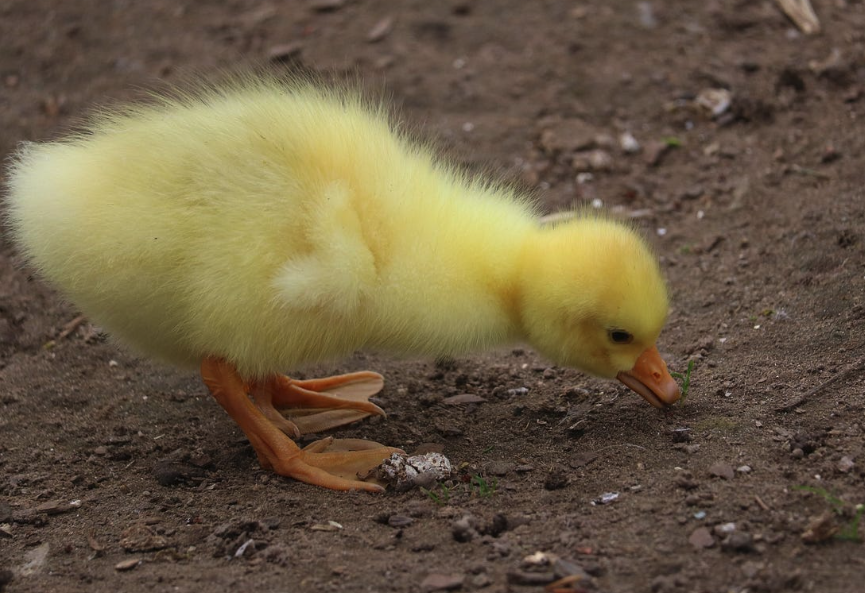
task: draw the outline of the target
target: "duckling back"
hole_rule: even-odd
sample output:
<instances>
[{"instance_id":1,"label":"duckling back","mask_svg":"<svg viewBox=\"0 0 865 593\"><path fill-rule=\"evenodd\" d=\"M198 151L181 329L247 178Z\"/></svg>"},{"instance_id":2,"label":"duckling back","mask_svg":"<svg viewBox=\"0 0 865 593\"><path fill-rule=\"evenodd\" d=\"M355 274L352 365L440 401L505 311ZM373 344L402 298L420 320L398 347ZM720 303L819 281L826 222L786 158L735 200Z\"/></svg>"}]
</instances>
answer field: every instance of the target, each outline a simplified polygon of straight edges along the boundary
<instances>
[{"instance_id":1,"label":"duckling back","mask_svg":"<svg viewBox=\"0 0 865 593\"><path fill-rule=\"evenodd\" d=\"M440 163L427 151L396 133L382 109L366 103L353 93L323 89L312 84L246 80L201 93L100 116L85 132L55 143L23 146L11 168L8 213L13 233L35 266L87 314L111 333L144 352L177 364L195 365L205 356L225 356L247 376L343 354L368 345L407 351L434 353L485 345L513 331L489 288L509 275L521 237L533 229L530 208L512 194L469 181ZM464 298L450 298L459 289Z\"/></svg>"}]
</instances>

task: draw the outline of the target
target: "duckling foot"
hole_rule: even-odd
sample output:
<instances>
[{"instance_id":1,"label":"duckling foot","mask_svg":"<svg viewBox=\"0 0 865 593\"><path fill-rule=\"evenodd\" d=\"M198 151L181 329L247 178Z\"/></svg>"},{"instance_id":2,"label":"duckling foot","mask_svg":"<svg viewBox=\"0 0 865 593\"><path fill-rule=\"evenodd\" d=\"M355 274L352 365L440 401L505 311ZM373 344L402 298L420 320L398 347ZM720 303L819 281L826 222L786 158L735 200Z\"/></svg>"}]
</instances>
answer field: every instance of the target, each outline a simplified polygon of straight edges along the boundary
<instances>
[{"instance_id":1,"label":"duckling foot","mask_svg":"<svg viewBox=\"0 0 865 593\"><path fill-rule=\"evenodd\" d=\"M275 375L250 384L249 390L256 404L266 418L291 437L296 438L303 434L323 431L354 422L370 415L386 416L384 410L367 400L380 391L384 384L383 377L377 373L365 371L311 380L294 380L282 375Z\"/></svg>"},{"instance_id":2,"label":"duckling foot","mask_svg":"<svg viewBox=\"0 0 865 593\"><path fill-rule=\"evenodd\" d=\"M248 386L240 377L233 365L224 360L216 358L206 358L201 365L202 378L213 396L242 429L252 445L263 468L272 469L275 473L311 484L337 490L362 490L380 493L384 489L379 485L358 480L357 475L364 475L392 454L401 450L369 442L350 440L343 442L327 439L316 442L302 450L262 413L247 395Z\"/></svg>"}]
</instances>

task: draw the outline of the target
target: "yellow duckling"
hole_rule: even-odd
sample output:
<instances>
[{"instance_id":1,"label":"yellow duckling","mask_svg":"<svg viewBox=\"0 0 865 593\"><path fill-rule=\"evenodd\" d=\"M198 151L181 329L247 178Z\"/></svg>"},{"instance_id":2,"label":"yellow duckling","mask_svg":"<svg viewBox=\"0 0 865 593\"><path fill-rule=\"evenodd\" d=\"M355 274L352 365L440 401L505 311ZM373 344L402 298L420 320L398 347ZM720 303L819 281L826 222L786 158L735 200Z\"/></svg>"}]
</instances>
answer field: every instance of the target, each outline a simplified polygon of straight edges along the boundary
<instances>
[{"instance_id":1,"label":"yellow duckling","mask_svg":"<svg viewBox=\"0 0 865 593\"><path fill-rule=\"evenodd\" d=\"M285 476L330 488L376 490L381 487L355 479L357 471L374 466L394 450L376 444L317 442L302 451L288 436L325 429L384 411L367 400L383 386L382 376L367 372L299 382L279 374L279 370L368 348L404 354L451 355L525 339L553 361L603 377L617 377L657 407L677 401L680 392L654 346L668 311L667 292L655 259L641 238L627 226L591 215L543 228L526 199L510 190L466 177L399 133L380 107L371 106L355 94L306 82L248 79L98 117L86 132L58 142L23 146L11 168L8 213L13 233L33 264L89 316L124 342L145 353L181 366L199 366L206 386L247 435L263 466ZM291 421L279 409L302 408Z\"/></svg>"}]
</instances>

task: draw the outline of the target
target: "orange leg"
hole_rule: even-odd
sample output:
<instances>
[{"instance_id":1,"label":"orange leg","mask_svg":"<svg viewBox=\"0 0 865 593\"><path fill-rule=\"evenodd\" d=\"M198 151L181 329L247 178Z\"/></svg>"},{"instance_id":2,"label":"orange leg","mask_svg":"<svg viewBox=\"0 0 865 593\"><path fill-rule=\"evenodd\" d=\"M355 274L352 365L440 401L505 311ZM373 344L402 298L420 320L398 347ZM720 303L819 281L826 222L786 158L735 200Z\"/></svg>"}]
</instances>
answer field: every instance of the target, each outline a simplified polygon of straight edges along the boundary
<instances>
[{"instance_id":1,"label":"orange leg","mask_svg":"<svg viewBox=\"0 0 865 593\"><path fill-rule=\"evenodd\" d=\"M282 431L294 438L307 433L323 431L359 420L372 414L386 416L385 411L367 400L383 388L383 376L370 372L359 372L320 379L301 381L279 375L250 383L250 392L261 412Z\"/></svg>"},{"instance_id":2,"label":"orange leg","mask_svg":"<svg viewBox=\"0 0 865 593\"><path fill-rule=\"evenodd\" d=\"M348 442L331 447L339 442L329 438L315 443L302 450L265 416L247 396L247 386L238 374L234 366L223 359L207 358L201 364L202 378L213 396L243 430L256 452L263 468L272 470L278 474L311 484L338 490L363 490L380 493L382 486L357 480L357 474L364 475L393 453L402 451L393 448Z\"/></svg>"}]
</instances>

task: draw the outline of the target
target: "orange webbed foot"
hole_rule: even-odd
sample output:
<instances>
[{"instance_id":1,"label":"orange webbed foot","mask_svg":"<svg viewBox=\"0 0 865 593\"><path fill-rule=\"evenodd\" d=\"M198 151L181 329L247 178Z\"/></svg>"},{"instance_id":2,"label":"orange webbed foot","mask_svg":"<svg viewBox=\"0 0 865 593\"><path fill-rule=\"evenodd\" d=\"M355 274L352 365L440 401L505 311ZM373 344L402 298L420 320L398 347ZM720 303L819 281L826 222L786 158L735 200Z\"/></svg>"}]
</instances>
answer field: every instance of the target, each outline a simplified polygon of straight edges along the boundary
<instances>
[{"instance_id":1,"label":"orange webbed foot","mask_svg":"<svg viewBox=\"0 0 865 593\"><path fill-rule=\"evenodd\" d=\"M263 380L253 382L250 386L250 393L263 414L288 435L296 438L303 434L323 431L354 422L370 415L386 416L385 411L368 400L382 389L384 384L383 377L377 373L366 371L310 380L294 380L284 376L276 375Z\"/></svg>"},{"instance_id":2,"label":"orange webbed foot","mask_svg":"<svg viewBox=\"0 0 865 593\"><path fill-rule=\"evenodd\" d=\"M324 439L314 443L302 450L283 432L283 428L271 421L247 396L248 386L239 376L233 364L219 358L207 358L201 363L202 378L213 396L237 423L246 435L255 450L262 467L272 470L278 474L311 484L338 490L362 490L380 493L384 489L376 484L358 480L357 475L365 475L393 453L400 450L365 441Z\"/></svg>"}]
</instances>

